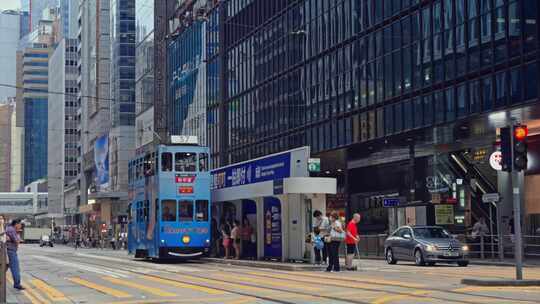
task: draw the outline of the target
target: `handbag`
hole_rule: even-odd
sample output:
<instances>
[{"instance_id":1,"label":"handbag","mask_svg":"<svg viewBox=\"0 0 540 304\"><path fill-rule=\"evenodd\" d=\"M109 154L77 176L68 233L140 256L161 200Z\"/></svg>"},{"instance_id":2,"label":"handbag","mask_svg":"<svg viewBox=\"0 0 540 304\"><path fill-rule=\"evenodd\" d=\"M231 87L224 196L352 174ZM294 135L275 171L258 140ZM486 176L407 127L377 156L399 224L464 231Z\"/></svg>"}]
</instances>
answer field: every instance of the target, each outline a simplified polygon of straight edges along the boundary
<instances>
[{"instance_id":1,"label":"handbag","mask_svg":"<svg viewBox=\"0 0 540 304\"><path fill-rule=\"evenodd\" d=\"M332 241L342 241L345 239L345 235L346 236L344 231L340 232L338 232L333 226L330 233L331 242Z\"/></svg>"}]
</instances>

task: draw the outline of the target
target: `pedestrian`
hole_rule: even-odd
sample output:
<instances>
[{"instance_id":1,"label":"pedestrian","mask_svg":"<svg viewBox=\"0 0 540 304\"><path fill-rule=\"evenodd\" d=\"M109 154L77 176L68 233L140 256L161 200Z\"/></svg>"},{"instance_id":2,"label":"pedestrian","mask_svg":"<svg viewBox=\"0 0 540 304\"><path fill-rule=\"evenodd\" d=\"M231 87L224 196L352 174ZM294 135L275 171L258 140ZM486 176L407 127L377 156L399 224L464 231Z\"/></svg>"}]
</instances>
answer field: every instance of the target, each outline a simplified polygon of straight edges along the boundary
<instances>
[{"instance_id":1,"label":"pedestrian","mask_svg":"<svg viewBox=\"0 0 540 304\"><path fill-rule=\"evenodd\" d=\"M212 242L211 249L211 257L219 257L220 251L220 241L221 241L219 228L218 223L215 217L212 217L211 224L211 238Z\"/></svg>"},{"instance_id":2,"label":"pedestrian","mask_svg":"<svg viewBox=\"0 0 540 304\"><path fill-rule=\"evenodd\" d=\"M357 225L361 220L360 214L356 213L353 216L352 220L348 223L347 227L347 231L345 240L347 249L346 250L346 270L356 270L356 267L353 266L353 262L354 254L356 253L357 245L359 241L359 237L357 229Z\"/></svg>"},{"instance_id":3,"label":"pedestrian","mask_svg":"<svg viewBox=\"0 0 540 304\"><path fill-rule=\"evenodd\" d=\"M224 248L224 258L229 260L230 256L231 239L230 236L230 225L224 221L223 220L220 228L221 234L222 244Z\"/></svg>"},{"instance_id":4,"label":"pedestrian","mask_svg":"<svg viewBox=\"0 0 540 304\"><path fill-rule=\"evenodd\" d=\"M320 233L320 229L317 227L314 228L313 245L315 257L315 264L320 266L321 262L321 253L324 248L324 242L321 237Z\"/></svg>"},{"instance_id":5,"label":"pedestrian","mask_svg":"<svg viewBox=\"0 0 540 304\"><path fill-rule=\"evenodd\" d=\"M18 232L21 228L21 223L19 219L14 219L7 227L5 232L7 237L6 242L7 255L9 259L9 267L11 271L13 279L15 289L22 290L26 289L21 285L20 267L18 256L17 252L19 244L22 240L19 236Z\"/></svg>"},{"instance_id":6,"label":"pedestrian","mask_svg":"<svg viewBox=\"0 0 540 304\"><path fill-rule=\"evenodd\" d=\"M250 223L249 218L245 217L244 216L241 231L242 246L242 250L244 258L250 259L254 258L254 256L252 248L252 244L253 228Z\"/></svg>"},{"instance_id":7,"label":"pedestrian","mask_svg":"<svg viewBox=\"0 0 540 304\"><path fill-rule=\"evenodd\" d=\"M242 232L240 227L240 223L238 220L234 220L233 223L233 228L231 231L231 240L232 238L233 245L235 252L235 259L239 261L241 254L241 243L242 239L241 238L241 234Z\"/></svg>"},{"instance_id":8,"label":"pedestrian","mask_svg":"<svg viewBox=\"0 0 540 304\"><path fill-rule=\"evenodd\" d=\"M112 250L116 250L116 239L114 235L111 238L110 242Z\"/></svg>"},{"instance_id":9,"label":"pedestrian","mask_svg":"<svg viewBox=\"0 0 540 304\"><path fill-rule=\"evenodd\" d=\"M329 247L328 254L329 259L328 266L326 270L328 272L334 271L339 272L340 271L339 258L339 248L342 242L345 238L345 233L343 229L343 226L339 220L337 212L333 211L330 216L330 234L326 238L330 240L326 242Z\"/></svg>"},{"instance_id":10,"label":"pedestrian","mask_svg":"<svg viewBox=\"0 0 540 304\"><path fill-rule=\"evenodd\" d=\"M327 262L329 246L330 242L328 237L330 230L330 222L328 217L324 216L320 210L314 210L313 216L315 219L313 224L313 228L319 228L319 233L324 244L322 251L321 249L322 257L322 264L326 264Z\"/></svg>"}]
</instances>

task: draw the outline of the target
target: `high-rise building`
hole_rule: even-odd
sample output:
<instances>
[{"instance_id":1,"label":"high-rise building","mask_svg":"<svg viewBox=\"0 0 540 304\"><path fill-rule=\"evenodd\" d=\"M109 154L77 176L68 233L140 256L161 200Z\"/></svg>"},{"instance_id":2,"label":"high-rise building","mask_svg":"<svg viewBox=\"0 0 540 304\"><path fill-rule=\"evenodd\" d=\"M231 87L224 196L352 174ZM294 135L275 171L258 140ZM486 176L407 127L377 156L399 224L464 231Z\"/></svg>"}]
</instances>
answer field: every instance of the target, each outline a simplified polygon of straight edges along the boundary
<instances>
[{"instance_id":1,"label":"high-rise building","mask_svg":"<svg viewBox=\"0 0 540 304\"><path fill-rule=\"evenodd\" d=\"M61 27L62 36L68 39L76 38L78 29L77 17L79 10L79 6L78 1L66 0L60 0Z\"/></svg>"},{"instance_id":2,"label":"high-rise building","mask_svg":"<svg viewBox=\"0 0 540 304\"><path fill-rule=\"evenodd\" d=\"M0 65L2 68L2 73L0 73L0 102L6 101L8 98L17 96L15 87L16 83L16 53L20 37L19 36L19 30L20 14L16 11L4 11L0 13Z\"/></svg>"},{"instance_id":3,"label":"high-rise building","mask_svg":"<svg viewBox=\"0 0 540 304\"><path fill-rule=\"evenodd\" d=\"M49 197L48 212L50 217L63 219L64 211L68 204L64 199L64 193L65 185L69 185L78 175L78 151L77 147L79 140L77 114L79 107L76 95L78 91L77 82L77 39L62 39L57 45L49 61L49 81L48 88L49 92L48 105L48 189ZM76 201L72 201L68 203L72 208Z\"/></svg>"},{"instance_id":4,"label":"high-rise building","mask_svg":"<svg viewBox=\"0 0 540 304\"><path fill-rule=\"evenodd\" d=\"M40 21L44 19L44 12L48 8L55 8L59 6L59 0L21 0L21 11L29 11L29 19L30 31L35 30L38 25Z\"/></svg>"},{"instance_id":5,"label":"high-rise building","mask_svg":"<svg viewBox=\"0 0 540 304\"><path fill-rule=\"evenodd\" d=\"M457 230L467 229L481 217L496 217L481 200L483 193L501 193L504 198L498 208L499 220L511 216L511 191L506 174L495 170L489 165L489 156L497 150L498 129L517 120L535 127L539 122L539 25L540 6L537 0L484 1L476 0L412 0L408 1L378 0L297 1L231 0L217 2L218 6L205 13L207 49L207 101L208 143L212 150L214 167L230 164L301 146L311 146L312 157L321 159L321 172L312 174L338 178L338 194L328 200L327 210L363 212L363 231L376 233L396 227L391 212L382 205L385 197L397 197L403 204L418 203L435 209L434 216L419 210L415 217L419 223L447 223ZM525 174L525 186L532 190L538 187L540 168L532 163ZM538 210L535 195L531 192L525 196L526 221L532 222ZM450 204L453 215L446 222L431 203ZM534 154L540 151L538 135L531 135L529 151ZM173 34L166 26L156 27L155 40ZM176 18L185 15L184 7L196 1L186 1L174 14ZM188 30L180 21L179 37ZM507 222L500 222L506 234ZM175 21L167 16L168 26ZM175 85L168 77L164 83Z\"/></svg>"},{"instance_id":6,"label":"high-rise building","mask_svg":"<svg viewBox=\"0 0 540 304\"><path fill-rule=\"evenodd\" d=\"M110 38L110 2L106 0L84 0L79 2L79 10L78 19L79 29L77 38L79 55L78 68L79 75L77 80L79 88L78 101L81 106L80 111L80 160L80 193L81 213L88 215L89 212L96 212L93 206L88 205L89 200L96 202L95 206L102 204L100 198L110 201L106 196L109 186L108 171L100 171L98 175L96 164L96 153L104 152L98 156L103 159L108 168L108 150L105 150L104 144L108 142L108 136L110 129ZM102 220L101 213L96 215L94 225ZM96 152L96 148L98 144L100 149ZM110 223L110 214L107 218ZM87 216L82 216L88 220Z\"/></svg>"},{"instance_id":7,"label":"high-rise building","mask_svg":"<svg viewBox=\"0 0 540 304\"><path fill-rule=\"evenodd\" d=\"M10 151L10 169L9 173L10 179L10 188L7 192L13 192L17 191L22 188L22 158L23 152L22 148L23 132L23 128L17 125L17 109L16 98L13 103L13 107L11 119L10 132L11 132L10 139L11 150Z\"/></svg>"},{"instance_id":8,"label":"high-rise building","mask_svg":"<svg viewBox=\"0 0 540 304\"><path fill-rule=\"evenodd\" d=\"M20 39L29 34L30 30L30 23L29 25L30 19L30 15L28 11L20 11L19 26L19 35Z\"/></svg>"},{"instance_id":9,"label":"high-rise building","mask_svg":"<svg viewBox=\"0 0 540 304\"><path fill-rule=\"evenodd\" d=\"M41 20L37 29L25 37L20 41L17 57L18 88L17 95L17 125L23 127L23 161L21 165L23 173L23 185L47 176L47 162L42 161L47 158L48 91L48 61L55 35L52 21L46 20Z\"/></svg>"},{"instance_id":10,"label":"high-rise building","mask_svg":"<svg viewBox=\"0 0 540 304\"><path fill-rule=\"evenodd\" d=\"M12 98L4 103L0 103L0 142L3 144L0 144L0 172L3 172L0 175L0 192L10 192L11 188L11 175L9 174L11 171L11 145L12 141L11 138L12 134L11 130L13 115L15 109L15 105L14 98Z\"/></svg>"}]
</instances>

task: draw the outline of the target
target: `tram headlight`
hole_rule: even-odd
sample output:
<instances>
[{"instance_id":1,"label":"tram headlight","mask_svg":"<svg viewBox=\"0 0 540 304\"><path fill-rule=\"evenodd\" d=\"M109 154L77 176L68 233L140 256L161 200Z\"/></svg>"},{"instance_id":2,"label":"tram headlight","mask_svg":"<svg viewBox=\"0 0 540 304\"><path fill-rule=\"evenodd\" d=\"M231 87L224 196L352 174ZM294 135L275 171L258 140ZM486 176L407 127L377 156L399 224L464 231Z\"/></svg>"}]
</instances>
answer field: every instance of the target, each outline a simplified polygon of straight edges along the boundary
<instances>
[{"instance_id":1,"label":"tram headlight","mask_svg":"<svg viewBox=\"0 0 540 304\"><path fill-rule=\"evenodd\" d=\"M184 244L188 244L190 241L190 236L186 235L182 237L182 241Z\"/></svg>"},{"instance_id":2,"label":"tram headlight","mask_svg":"<svg viewBox=\"0 0 540 304\"><path fill-rule=\"evenodd\" d=\"M209 244L210 242L209 238L208 240L207 238L206 243Z\"/></svg>"}]
</instances>

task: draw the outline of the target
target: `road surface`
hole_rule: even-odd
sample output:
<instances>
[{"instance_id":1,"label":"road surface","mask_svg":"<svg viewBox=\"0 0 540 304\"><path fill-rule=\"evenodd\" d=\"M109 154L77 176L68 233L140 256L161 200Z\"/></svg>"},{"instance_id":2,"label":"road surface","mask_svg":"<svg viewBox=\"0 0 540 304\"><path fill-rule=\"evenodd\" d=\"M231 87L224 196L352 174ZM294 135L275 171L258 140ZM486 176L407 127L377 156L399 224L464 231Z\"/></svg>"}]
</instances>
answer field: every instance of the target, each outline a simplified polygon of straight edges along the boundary
<instances>
[{"instance_id":1,"label":"road surface","mask_svg":"<svg viewBox=\"0 0 540 304\"><path fill-rule=\"evenodd\" d=\"M198 262L184 263L156 263L131 259L124 251L88 249L75 249L68 247L40 248L35 245L21 245L20 255L23 283L27 290L20 292L8 287L8 303L28 303L37 304L60 303L111 303L115 304L162 303L214 303L237 304L262 303L433 303L540 303L540 287L467 287L459 283L462 278L511 278L515 271L510 267L484 266L470 266L466 268L451 266L417 267L407 262L389 266L382 261L360 260L361 271L353 272L329 273L319 271L293 272ZM525 277L529 279L540 279L540 268L525 268Z\"/></svg>"}]
</instances>

